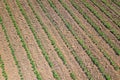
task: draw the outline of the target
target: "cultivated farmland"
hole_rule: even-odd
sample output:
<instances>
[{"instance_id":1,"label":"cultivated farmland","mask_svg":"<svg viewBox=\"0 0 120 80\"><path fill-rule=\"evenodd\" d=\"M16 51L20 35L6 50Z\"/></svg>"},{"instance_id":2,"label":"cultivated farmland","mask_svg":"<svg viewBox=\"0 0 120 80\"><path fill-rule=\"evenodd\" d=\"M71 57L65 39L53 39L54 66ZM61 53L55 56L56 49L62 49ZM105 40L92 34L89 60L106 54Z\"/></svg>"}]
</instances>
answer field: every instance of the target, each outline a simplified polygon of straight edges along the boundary
<instances>
[{"instance_id":1,"label":"cultivated farmland","mask_svg":"<svg viewBox=\"0 0 120 80\"><path fill-rule=\"evenodd\" d=\"M120 0L0 0L0 80L120 80Z\"/></svg>"}]
</instances>

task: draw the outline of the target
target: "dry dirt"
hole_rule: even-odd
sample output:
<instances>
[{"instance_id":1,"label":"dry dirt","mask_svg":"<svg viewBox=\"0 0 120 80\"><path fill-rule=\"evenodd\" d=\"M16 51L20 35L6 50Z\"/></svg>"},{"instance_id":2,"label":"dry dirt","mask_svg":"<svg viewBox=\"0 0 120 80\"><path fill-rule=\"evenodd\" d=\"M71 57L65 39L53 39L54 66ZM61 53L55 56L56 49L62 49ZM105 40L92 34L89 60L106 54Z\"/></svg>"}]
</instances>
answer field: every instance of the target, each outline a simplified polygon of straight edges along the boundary
<instances>
[{"instance_id":1,"label":"dry dirt","mask_svg":"<svg viewBox=\"0 0 120 80\"><path fill-rule=\"evenodd\" d=\"M27 46L31 56L35 64L37 70L40 74L42 78L42 80L56 80L53 75L52 70L55 70L58 74L60 78L60 80L74 80L70 75L71 71L75 74L76 80L89 80L88 77L83 70L79 64L76 60L71 52L71 49L66 45L64 41L61 37L59 33L61 30L63 37L64 35L66 39L78 56L81 59L93 78L95 80L106 80L98 68L92 61L90 57L78 42L72 34L67 28L62 20L53 9L50 5L48 1L49 0L43 0L41 1L45 7L48 14L44 13L44 12L37 1L38 0L30 0L31 3L35 11L40 17L45 26L55 42L57 47L60 49L66 60L66 65L64 64L60 58L55 50L54 46L52 45L50 40L45 32L33 12L28 4L27 0L19 0L29 19L33 28L34 28L37 37L41 42L50 59L50 60L53 64L53 68L50 67L47 61L42 53L42 51L39 47L33 34L30 28L20 10L15 0L8 0L7 2L10 7L10 9L18 26ZM96 57L104 69L106 73L110 75L112 80L119 80L120 78L120 70L116 71L114 68L106 58L104 55L104 53L100 51L99 47L106 51L113 61L120 67L120 56L116 55L114 51L105 41L94 29L87 21L87 20L83 18L82 14L79 13L72 5L69 0L63 0L69 7L69 8L79 20L83 26L84 26L86 31L85 31L81 28L67 11L58 0L52 0L56 7L64 18L67 21L71 24L72 28L80 39L84 40L85 45L91 50L92 54ZM31 64L27 54L25 50L19 37L12 21L8 13L5 5L3 1L4 0L0 0L0 15L2 18L4 26L5 25L8 36L10 40L10 42L14 50L15 55L19 65L20 65L21 74L23 75L23 79L26 80L38 80L34 72ZM18 73L18 69L16 65L7 41L3 29L2 31L2 26L0 23L0 55L4 63L4 65L5 71L8 77L8 80L21 80L20 78L20 74ZM92 12L90 12L88 8L86 8L80 0L75 0L75 1L91 19L95 22L113 43L116 44L119 49L120 49L120 43L116 38L99 20ZM110 19L94 5L91 1L87 0L87 1L90 5L94 7L94 9L98 11L105 21L109 21L111 26L118 31L119 35L120 33L120 28ZM0 80L5 80L5 79L2 72L2 68L0 66ZM56 26L48 19L47 14L53 19L58 28L56 30ZM109 7L105 6L105 9L109 10L111 12L111 16L115 15L119 16L113 12ZM119 10L120 8L113 3L112 2L112 6L114 6L115 11ZM91 40L90 36L92 36L97 42L98 40L98 44L96 44ZM99 4L104 5L104 4L100 2Z\"/></svg>"}]
</instances>

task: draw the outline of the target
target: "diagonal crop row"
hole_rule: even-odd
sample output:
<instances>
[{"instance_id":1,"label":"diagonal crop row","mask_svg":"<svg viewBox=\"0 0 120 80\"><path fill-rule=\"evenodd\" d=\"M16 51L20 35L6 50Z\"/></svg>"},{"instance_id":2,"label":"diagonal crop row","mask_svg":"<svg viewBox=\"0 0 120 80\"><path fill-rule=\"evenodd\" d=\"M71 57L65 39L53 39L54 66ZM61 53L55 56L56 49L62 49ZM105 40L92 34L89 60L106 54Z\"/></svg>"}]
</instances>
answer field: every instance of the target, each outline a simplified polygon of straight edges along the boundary
<instances>
[{"instance_id":1,"label":"diagonal crop row","mask_svg":"<svg viewBox=\"0 0 120 80\"><path fill-rule=\"evenodd\" d=\"M2 76L3 76L5 80L8 80L8 78L7 74L5 70L4 63L0 55L0 67L2 70Z\"/></svg>"},{"instance_id":2,"label":"diagonal crop row","mask_svg":"<svg viewBox=\"0 0 120 80\"><path fill-rule=\"evenodd\" d=\"M74 6L76 10L78 10L79 13L83 15L83 16L87 21L98 33L106 42L106 44L107 42L112 49L113 47L113 49L117 55L120 55L120 49L110 40L107 36L100 28L94 21L93 23L93 20L81 9L78 4L77 5L74 1L70 0L72 5Z\"/></svg>"},{"instance_id":3,"label":"diagonal crop row","mask_svg":"<svg viewBox=\"0 0 120 80\"><path fill-rule=\"evenodd\" d=\"M99 70L106 79L107 80L111 80L111 79L110 75L106 74L103 67L102 66L99 62L97 58L93 55L89 48L85 45L84 40L80 39L73 30L71 25L69 24L71 23L67 23L66 25L68 29L73 35L78 42L80 44L87 54L91 59L96 66L97 66Z\"/></svg>"},{"instance_id":4,"label":"diagonal crop row","mask_svg":"<svg viewBox=\"0 0 120 80\"><path fill-rule=\"evenodd\" d=\"M119 40L120 40L120 35L117 31L117 30L112 27L109 23L110 22L107 22L103 19L101 15L99 15L99 14L90 4L85 1L87 0L82 0L81 2L95 15L101 22L107 29L109 29L112 34Z\"/></svg>"},{"instance_id":5,"label":"diagonal crop row","mask_svg":"<svg viewBox=\"0 0 120 80\"><path fill-rule=\"evenodd\" d=\"M59 29L60 28L56 25L55 25L53 21L51 20L59 34L62 39L66 45L69 49L72 54L77 62L85 73L88 78L88 79L93 80L94 80L91 74L83 62L78 56L76 52L71 46L71 45L66 38ZM51 19L52 19L52 18L51 17Z\"/></svg>"},{"instance_id":6,"label":"diagonal crop row","mask_svg":"<svg viewBox=\"0 0 120 80\"><path fill-rule=\"evenodd\" d=\"M113 5L112 7L107 1L108 0L101 0L102 4L103 3L111 9L116 15L120 15L119 11L116 11L116 10Z\"/></svg>"},{"instance_id":7,"label":"diagonal crop row","mask_svg":"<svg viewBox=\"0 0 120 80\"><path fill-rule=\"evenodd\" d=\"M28 26L30 26L32 25L29 19L24 10L19 2L19 0L16 0L21 12L25 18L28 24ZM66 63L66 61L63 55L62 53L61 55L61 51L57 48L54 40L50 39L51 41L51 44L54 45L55 48L58 53L59 56L62 60L65 65ZM45 32L48 36L50 38L52 37L50 35L47 31L47 30L44 25L45 24L41 23L41 20L37 20L39 21L42 26L43 26L45 27L42 27ZM29 28L31 29L32 27ZM38 17L36 18L38 19Z\"/></svg>"},{"instance_id":8,"label":"diagonal crop row","mask_svg":"<svg viewBox=\"0 0 120 80\"><path fill-rule=\"evenodd\" d=\"M117 2L116 0L110 0L117 5L119 8L120 6L120 1Z\"/></svg>"},{"instance_id":9,"label":"diagonal crop row","mask_svg":"<svg viewBox=\"0 0 120 80\"><path fill-rule=\"evenodd\" d=\"M20 7L21 12L25 19L27 23L30 28L31 32L32 32L37 43L39 47L42 51L42 53L50 67L52 68L53 77L57 80L61 80L59 75L58 74L53 68L54 65L53 64L48 55L48 54L44 48L39 38L38 38L36 33L27 15L26 14L26 13L19 2L18 0L17 2L19 5L19 9ZM29 0L27 0L29 7L30 5L31 10L33 10L33 7L32 6ZM33 11L33 12L34 12L35 11Z\"/></svg>"},{"instance_id":10,"label":"diagonal crop row","mask_svg":"<svg viewBox=\"0 0 120 80\"><path fill-rule=\"evenodd\" d=\"M119 66L114 62L105 50L102 50L104 49L100 46L99 45L97 40L94 39L96 38L93 38L91 34L89 34L87 30L86 31L85 26L83 26L79 19L74 15L74 14L67 6L64 2L60 2L64 4L63 7L65 7L65 8L76 22L79 26L80 27L84 30L83 31L87 32L86 33L93 42L94 44L95 42L95 46L96 44L98 48L103 54L114 68L115 70L119 70Z\"/></svg>"},{"instance_id":11,"label":"diagonal crop row","mask_svg":"<svg viewBox=\"0 0 120 80\"><path fill-rule=\"evenodd\" d=\"M60 12L59 11L56 7L54 3L52 2L54 1L49 0L48 1L50 5L58 15L62 20L65 24L68 29L72 34L75 38L85 51L87 54L91 59L93 63L97 66L99 70L105 78L107 80L111 80L111 79L110 75L106 74L106 72L105 72L103 67L102 66L99 62L97 58L93 55L90 49L85 45L84 40L79 38L76 34L72 28L71 24L65 20L65 18L61 16Z\"/></svg>"},{"instance_id":12,"label":"diagonal crop row","mask_svg":"<svg viewBox=\"0 0 120 80\"><path fill-rule=\"evenodd\" d=\"M67 67L67 63L65 58L63 54L62 53L62 52L57 46L55 41L52 37L47 28L44 24L43 21L42 21L40 16L36 13L29 0L28 0L29 6L30 6L32 11L40 24L42 27L42 28L47 35L49 40L51 41L51 43L53 46L58 55L61 59L62 60L64 65ZM76 80L74 72L71 72L70 75L73 80Z\"/></svg>"},{"instance_id":13,"label":"diagonal crop row","mask_svg":"<svg viewBox=\"0 0 120 80\"><path fill-rule=\"evenodd\" d=\"M96 41L92 36L93 35L90 35L83 25L81 23L78 18L73 14L75 13L71 13L73 12L67 7L67 5L63 2L64 5L63 5L65 8L73 18L76 22L86 33L91 39L93 42L94 43L98 46L98 48L104 55L109 61L112 66L113 66L115 70L118 70L119 68L117 65L111 58L108 54L108 53L105 52L105 50L102 50L104 49L99 46L98 45L97 39Z\"/></svg>"},{"instance_id":14,"label":"diagonal crop row","mask_svg":"<svg viewBox=\"0 0 120 80\"><path fill-rule=\"evenodd\" d=\"M119 28L120 26L120 22L115 20L114 18L113 20L113 18L109 12L103 7L98 4L95 0L91 0L91 2L95 5L103 12L104 12L105 15L109 17L107 18L110 18Z\"/></svg>"},{"instance_id":15,"label":"diagonal crop row","mask_svg":"<svg viewBox=\"0 0 120 80\"><path fill-rule=\"evenodd\" d=\"M99 43L91 34L87 33L87 34L94 44L97 46L100 51L101 52L102 52L104 56L110 63L114 68L116 71L120 70L120 68L115 62L114 60L113 62L113 60L109 54L108 54L104 48L101 47L103 46L99 46Z\"/></svg>"},{"instance_id":16,"label":"diagonal crop row","mask_svg":"<svg viewBox=\"0 0 120 80\"><path fill-rule=\"evenodd\" d=\"M44 56L50 67L53 68L53 63L51 62L49 57L41 42L38 38L36 33L35 32L35 31L27 15L26 14L26 13L22 7L18 0L17 1L17 3L19 7L21 12L25 19L33 34L35 39L36 39L36 41L39 47L42 51L42 53ZM61 80L58 74L55 70L52 70L52 72L55 79L56 77L56 80ZM30 5L30 4L29 3L29 5Z\"/></svg>"},{"instance_id":17,"label":"diagonal crop row","mask_svg":"<svg viewBox=\"0 0 120 80\"><path fill-rule=\"evenodd\" d=\"M9 45L8 45L11 51L11 53L15 62L16 65L18 69L18 72L20 76L21 80L24 80L20 67L19 63L15 55L13 46L12 45L10 42L10 38L9 37L5 26L2 21L2 18L0 16L0 23L2 26L2 30L3 30L6 37L6 39Z\"/></svg>"},{"instance_id":18,"label":"diagonal crop row","mask_svg":"<svg viewBox=\"0 0 120 80\"><path fill-rule=\"evenodd\" d=\"M43 2L38 1L39 4L42 9L48 18L55 27L59 34L62 39L71 52L77 62L80 66L87 76L89 80L94 80L92 76L91 75L91 74L83 62L78 56L76 53L76 51L72 48L70 44L62 33L59 29L58 27L54 22L54 21L48 13L46 9L42 3ZM72 79L75 80L76 80L76 79ZM72 74L70 75L72 76ZM74 78L74 75L73 77Z\"/></svg>"},{"instance_id":19,"label":"diagonal crop row","mask_svg":"<svg viewBox=\"0 0 120 80\"><path fill-rule=\"evenodd\" d=\"M21 40L23 48L24 48L27 54L28 60L29 58L30 63L32 66L34 73L35 74L37 79L40 80L42 80L40 73L38 72L34 61L33 61L30 50L29 50L27 45L22 35L18 25L16 22L14 17L7 2L8 1L4 0L4 2L6 6L6 10L7 10L12 21L17 33Z\"/></svg>"},{"instance_id":20,"label":"diagonal crop row","mask_svg":"<svg viewBox=\"0 0 120 80\"><path fill-rule=\"evenodd\" d=\"M105 49L104 51L102 47L98 46L98 47L100 50L109 61L112 66L113 66L115 70L119 70L119 66L114 62L108 54L109 53L106 53ZM100 17L96 11L92 9L92 5L91 7L88 3L84 3L88 9L89 8L96 16ZM88 34L91 38L93 42L96 44L98 44L97 40L96 40L93 38L92 38L93 37L89 35L91 34ZM111 30L115 31L112 29L111 29ZM85 2L84 0L83 2ZM86 33L87 33L87 32L86 31Z\"/></svg>"}]
</instances>

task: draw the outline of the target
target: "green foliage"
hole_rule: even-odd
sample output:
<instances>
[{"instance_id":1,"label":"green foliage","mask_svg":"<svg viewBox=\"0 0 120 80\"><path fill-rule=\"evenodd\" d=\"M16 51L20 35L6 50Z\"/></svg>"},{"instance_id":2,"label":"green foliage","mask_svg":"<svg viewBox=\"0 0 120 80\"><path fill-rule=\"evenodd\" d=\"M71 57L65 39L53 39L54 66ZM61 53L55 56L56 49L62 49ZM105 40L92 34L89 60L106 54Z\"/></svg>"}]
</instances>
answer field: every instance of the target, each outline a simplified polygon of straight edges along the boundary
<instances>
[{"instance_id":1,"label":"green foliage","mask_svg":"<svg viewBox=\"0 0 120 80\"><path fill-rule=\"evenodd\" d=\"M20 37L22 44L22 45L24 48L27 54L27 56L32 66L34 72L38 80L42 80L40 75L39 72L38 72L34 62L31 56L31 54L24 39L18 26L14 18L14 16L13 16L11 11L9 5L8 5L6 0L4 0L4 2L6 6L6 8L8 12L13 23L19 37ZM20 2L19 4L19 0L16 0L17 4L20 9L21 12L22 10L22 14L24 14L25 16L25 14L22 8Z\"/></svg>"},{"instance_id":2,"label":"green foliage","mask_svg":"<svg viewBox=\"0 0 120 80\"><path fill-rule=\"evenodd\" d=\"M53 25L55 26L56 30L58 30L58 32L61 37L65 43L66 45L70 50L75 59L83 70L90 80L94 80L93 79L90 73L87 68L84 64L82 60L79 58L75 51L71 46L70 44L62 33L59 29L59 27L55 24L53 19L51 17L47 12L46 8L44 6L41 1L38 1L38 2L40 6L44 12L44 13L48 14L46 15ZM72 77L72 76L71 75L71 77Z\"/></svg>"},{"instance_id":3,"label":"green foliage","mask_svg":"<svg viewBox=\"0 0 120 80\"><path fill-rule=\"evenodd\" d=\"M114 0L110 0L113 2L119 7L120 7L120 1Z\"/></svg>"},{"instance_id":4,"label":"green foliage","mask_svg":"<svg viewBox=\"0 0 120 80\"><path fill-rule=\"evenodd\" d=\"M103 49L101 49L101 47L99 47L97 44L99 43L95 39L93 39L93 37L86 31L85 27L81 23L78 18L74 15L74 13L72 13L72 11L68 8L68 6L65 5L66 4L61 1L61 3L63 3L64 5L63 5L65 8L67 10L76 22L86 33L91 39L93 41L93 43L95 43L98 46L98 49L100 49L100 50L109 61L111 65L114 67L115 70L119 70L119 66L112 60L111 57L108 55L108 53L106 53L105 51L103 51ZM100 30L100 28L99 27L96 28L96 30ZM104 33L102 32L100 33L103 37ZM83 49L87 48L85 46L83 46ZM95 14L97 14L97 12L96 11L94 11ZM79 41L80 43L83 43L83 41ZM90 7L89 4L86 4L89 7ZM89 54L89 51L88 51L88 54ZM92 24L95 25L95 24ZM84 1L83 1L84 2ZM82 11L82 10L81 10ZM113 29L112 30L113 30ZM112 31L113 32L113 31Z\"/></svg>"},{"instance_id":5,"label":"green foliage","mask_svg":"<svg viewBox=\"0 0 120 80\"><path fill-rule=\"evenodd\" d=\"M120 55L120 53L117 51L120 50L107 36L107 35L103 32L102 31L99 27L100 26L97 26L95 22L93 22L91 18L84 12L83 11L78 5L79 4L77 4L72 0L70 0L72 5L76 8L74 9L76 9L80 12L79 13L83 15L83 16L87 21L99 34L106 42L107 43L109 44L112 49L113 47L113 49L117 55Z\"/></svg>"},{"instance_id":6,"label":"green foliage","mask_svg":"<svg viewBox=\"0 0 120 80\"><path fill-rule=\"evenodd\" d=\"M42 28L47 35L49 39L50 40L52 45L54 46L54 48L58 55L61 59L63 62L63 64L66 64L66 61L63 54L62 53L62 52L57 46L55 41L52 37L50 33L48 32L47 28L42 21L40 17L40 16L37 15L33 9L34 8L31 8L33 12L40 24L41 24ZM54 5L53 7L55 8Z\"/></svg>"},{"instance_id":7,"label":"green foliage","mask_svg":"<svg viewBox=\"0 0 120 80\"><path fill-rule=\"evenodd\" d=\"M104 11L104 14L110 18L116 25L118 25L119 28L120 26L120 22L114 19L113 18L109 12L102 6L98 4L95 0L91 0L92 3L93 1L94 5L96 5L103 13Z\"/></svg>"},{"instance_id":8,"label":"green foliage","mask_svg":"<svg viewBox=\"0 0 120 80\"><path fill-rule=\"evenodd\" d=\"M70 75L73 80L77 80L76 77L72 71L70 74Z\"/></svg>"},{"instance_id":9,"label":"green foliage","mask_svg":"<svg viewBox=\"0 0 120 80\"><path fill-rule=\"evenodd\" d=\"M8 77L5 70L4 63L0 55L0 67L2 70L2 75L3 75L5 80L8 80Z\"/></svg>"},{"instance_id":10,"label":"green foliage","mask_svg":"<svg viewBox=\"0 0 120 80\"><path fill-rule=\"evenodd\" d=\"M112 4L110 3L106 0L101 0L104 4L112 10L116 15L120 15L119 11L117 11L115 7L110 5Z\"/></svg>"},{"instance_id":11,"label":"green foliage","mask_svg":"<svg viewBox=\"0 0 120 80\"><path fill-rule=\"evenodd\" d=\"M115 29L111 26L109 22L107 22L103 19L101 15L100 16L98 12L96 12L96 11L91 5L84 0L82 0L82 3L95 15L101 22L106 28L110 30L113 35L119 40L120 40L120 34L115 30L117 29Z\"/></svg>"},{"instance_id":12,"label":"green foliage","mask_svg":"<svg viewBox=\"0 0 120 80\"><path fill-rule=\"evenodd\" d=\"M55 79L57 80L61 80L59 76L56 71L53 70L52 72Z\"/></svg>"},{"instance_id":13,"label":"green foliage","mask_svg":"<svg viewBox=\"0 0 120 80\"><path fill-rule=\"evenodd\" d=\"M6 39L9 44L8 44L11 51L11 53L15 62L16 65L18 69L18 72L20 76L21 80L24 80L23 77L20 67L20 66L14 52L14 47L13 49L11 42L10 44L10 40L5 27L2 21L2 18L0 16L0 23L2 26L2 30L3 30L6 37Z\"/></svg>"},{"instance_id":14,"label":"green foliage","mask_svg":"<svg viewBox=\"0 0 120 80\"><path fill-rule=\"evenodd\" d=\"M76 36L75 32L73 31L72 27L69 22L69 23L62 16L60 13L57 9L56 7L53 7L53 8L58 15L58 16L60 16L62 20L65 24L69 31L70 30L71 33L75 36ZM84 71L87 70L86 74L90 77L87 78L92 79L92 77L90 75L89 71L87 69L85 66L84 67L82 67L84 69ZM76 60L79 59L80 61L77 61L80 62L81 67L84 64L81 64L82 61L77 56ZM83 40L79 40L79 43L83 44ZM54 5L53 2L52 3L50 2L51 5ZM78 40L78 38L76 38ZM52 7L52 6L51 7ZM73 53L74 53L74 52ZM81 61L81 62L80 62Z\"/></svg>"},{"instance_id":15,"label":"green foliage","mask_svg":"<svg viewBox=\"0 0 120 80\"><path fill-rule=\"evenodd\" d=\"M83 43L84 41L78 37L72 28L72 26L70 25L70 23L67 22L61 15L60 12L59 12L56 7L53 7L51 6L55 11L58 14L58 16L60 16L63 21L70 32L73 34L74 37L75 37L78 42L83 48L86 48L85 50L88 55L94 63L98 68L103 75L104 76L106 77L106 73L102 70L103 68L96 57L96 58L92 55L92 52L87 48L87 46ZM63 7L65 7L66 10L66 8L64 2L62 2L62 0L59 0L63 6ZM53 2L48 0L49 3L50 3L50 5L54 5ZM89 17L83 16L89 19ZM74 2L70 2L74 4ZM92 24L92 22L90 22ZM81 11L83 11L81 10ZM88 53L88 52L90 52ZM72 0L71 0L72 1ZM64 5L63 4L64 4ZM78 7L77 7L78 8ZM89 51L88 50L89 50Z\"/></svg>"},{"instance_id":16,"label":"green foliage","mask_svg":"<svg viewBox=\"0 0 120 80\"><path fill-rule=\"evenodd\" d=\"M26 13L20 4L19 5L20 10L24 17L27 23L30 28L30 29L32 32L37 43L39 47L42 51L42 53L48 63L51 68L53 68L53 64L50 59L47 52L46 51L43 46L40 40L41 39L38 39L37 35L31 23L31 22L28 17ZM40 22L42 21L38 18L40 17L36 15L38 14L36 14L33 7L32 6L32 5L29 0L27 0L28 4L36 17L43 27L43 23ZM60 78L57 72L56 72L52 74L54 75L52 76L56 75L58 79L56 80L60 80ZM37 78L40 79L41 77L39 75L37 71L34 72L37 74ZM17 1L18 3L20 2L18 1ZM32 67L35 68L35 66ZM30 57L30 56L29 55L29 57ZM52 71L53 71L53 70L52 69Z\"/></svg>"}]
</instances>

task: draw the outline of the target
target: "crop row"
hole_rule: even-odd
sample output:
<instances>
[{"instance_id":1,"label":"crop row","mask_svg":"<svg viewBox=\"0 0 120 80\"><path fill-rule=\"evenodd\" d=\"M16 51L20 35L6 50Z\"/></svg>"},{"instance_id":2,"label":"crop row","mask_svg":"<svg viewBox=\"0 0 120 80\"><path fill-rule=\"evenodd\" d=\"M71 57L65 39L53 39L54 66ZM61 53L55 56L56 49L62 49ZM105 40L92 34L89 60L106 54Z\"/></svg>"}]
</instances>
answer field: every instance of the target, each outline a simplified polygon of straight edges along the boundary
<instances>
[{"instance_id":1,"label":"crop row","mask_svg":"<svg viewBox=\"0 0 120 80\"><path fill-rule=\"evenodd\" d=\"M113 18L109 12L103 7L98 4L95 0L91 0L91 2L95 5L103 12L104 12L105 15L109 17L107 18L110 18L119 28L120 26L120 22L114 19Z\"/></svg>"},{"instance_id":2,"label":"crop row","mask_svg":"<svg viewBox=\"0 0 120 80\"><path fill-rule=\"evenodd\" d=\"M77 62L85 73L87 75L88 79L93 80L93 79L90 72L89 71L83 62L78 56L76 53L76 51L72 48L70 44L62 33L59 29L58 27L54 22L53 18L51 18L51 17L48 13L46 9L42 3L43 2L39 2L39 1L37 2L41 5L40 6L48 18L55 27L59 34L62 39L71 52ZM77 79L72 79L75 80Z\"/></svg>"},{"instance_id":3,"label":"crop row","mask_svg":"<svg viewBox=\"0 0 120 80\"><path fill-rule=\"evenodd\" d=\"M119 11L116 10L114 6L110 6L112 5L108 2L106 1L108 0L101 0L102 2L103 3L113 11L116 15L120 15Z\"/></svg>"},{"instance_id":4,"label":"crop row","mask_svg":"<svg viewBox=\"0 0 120 80\"><path fill-rule=\"evenodd\" d=\"M5 70L4 63L0 55L0 67L2 70L2 76L3 76L5 80L8 80L8 77Z\"/></svg>"},{"instance_id":5,"label":"crop row","mask_svg":"<svg viewBox=\"0 0 120 80\"><path fill-rule=\"evenodd\" d=\"M32 66L34 73L35 74L37 79L39 80L43 80L42 79L39 72L37 70L35 63L32 58L31 55L30 50L29 50L27 45L22 35L18 25L15 20L13 15L10 9L9 5L8 5L6 0L4 0L4 2L6 6L6 8L12 21L17 33L21 40L22 44L22 45L24 48L27 54L28 60L29 58L30 63ZM17 4L18 4L18 0L17 0Z\"/></svg>"},{"instance_id":6,"label":"crop row","mask_svg":"<svg viewBox=\"0 0 120 80\"><path fill-rule=\"evenodd\" d=\"M101 22L107 29L109 29L112 34L114 34L115 37L119 40L120 40L120 35L117 31L117 30L112 27L109 23L110 22L107 22L103 19L101 15L99 15L99 13L88 3L84 0L82 0L82 3L95 15Z\"/></svg>"},{"instance_id":7,"label":"crop row","mask_svg":"<svg viewBox=\"0 0 120 80\"><path fill-rule=\"evenodd\" d=\"M23 77L20 67L19 63L15 55L13 46L12 45L10 42L10 40L5 26L2 21L2 18L0 19L1 23L0 23L2 26L2 30L3 30L6 37L6 39L8 43L9 49L10 47L11 53L12 55L16 65L18 69L18 72L20 76L21 80L24 80Z\"/></svg>"},{"instance_id":8,"label":"crop row","mask_svg":"<svg viewBox=\"0 0 120 80\"><path fill-rule=\"evenodd\" d=\"M26 14L25 10L23 9L21 5L20 4L21 7L20 8L22 13L26 21L32 32L37 43L39 47L42 51L42 53L49 65L52 69L53 77L57 80L61 80L58 74L54 69L53 71L53 66L54 66L48 55L48 54L44 48L39 38L38 38L36 33L33 27L33 26L30 21L27 15ZM34 10L32 6L30 1L28 0L27 0L28 4L35 15L37 15ZM23 13L24 13L25 14L23 14Z\"/></svg>"},{"instance_id":9,"label":"crop row","mask_svg":"<svg viewBox=\"0 0 120 80\"><path fill-rule=\"evenodd\" d=\"M71 12L68 8L67 10L69 10L69 14L70 12L71 16L75 16L73 17L74 19L77 23L86 33L92 41L98 48L103 54L114 68L115 70L119 70L120 69L118 65L114 62L110 56L111 55L107 55L109 54L101 47L103 46L100 46L98 41L90 34L89 33L87 30L86 28L85 30L85 25L84 27L81 23L73 13L71 13L72 11Z\"/></svg>"},{"instance_id":10,"label":"crop row","mask_svg":"<svg viewBox=\"0 0 120 80\"><path fill-rule=\"evenodd\" d=\"M51 0L48 0L49 3L54 10L58 15L59 16L60 16L63 21L68 29L72 34L78 42L86 52L89 57L90 57L93 62L98 68L99 70L102 74L107 80L111 80L110 75L106 74L103 67L102 66L99 62L97 58L95 58L90 50L85 44L83 40L78 37L72 28L71 24L64 19L66 18L63 18L58 10L54 4ZM58 0L60 1L62 0Z\"/></svg>"},{"instance_id":11,"label":"crop row","mask_svg":"<svg viewBox=\"0 0 120 80\"><path fill-rule=\"evenodd\" d=\"M78 10L79 13L83 15L83 16L87 21L98 33L106 42L106 44L107 42L112 49L113 47L113 49L117 55L120 55L120 49L110 40L107 36L100 28L94 21L93 23L93 20L81 9L78 4L77 5L74 1L70 0L72 5L74 6L76 10Z\"/></svg>"},{"instance_id":12,"label":"crop row","mask_svg":"<svg viewBox=\"0 0 120 80\"><path fill-rule=\"evenodd\" d=\"M89 34L87 30L86 31L85 26L82 25L80 21L68 7L63 1L62 3L64 4L62 4L64 8L65 6L65 8L76 22L79 26L80 27L83 29L83 32L84 30L89 37L89 39L90 37L93 42L93 44L94 42L96 46L97 45L99 50L100 50L110 63L114 68L115 70L119 70L119 66L114 62L108 54L108 52L107 54L105 50L103 50L103 49L100 45L99 47L97 40L94 39L96 38L93 38L91 34Z\"/></svg>"},{"instance_id":13,"label":"crop row","mask_svg":"<svg viewBox=\"0 0 120 80\"><path fill-rule=\"evenodd\" d=\"M49 40L51 41L51 43L53 46L58 55L61 59L62 60L64 65L67 67L67 63L65 58L63 54L62 53L62 52L57 46L55 41L52 37L47 28L44 24L43 21L42 21L40 16L36 13L29 0L28 1L29 5L31 8L31 9L33 12L38 21L42 27L42 28L47 35ZM74 72L71 72L70 75L73 80L77 80L75 78L75 76Z\"/></svg>"},{"instance_id":14,"label":"crop row","mask_svg":"<svg viewBox=\"0 0 120 80\"><path fill-rule=\"evenodd\" d=\"M93 38L90 34L88 34L89 33L85 31L87 34L96 45L98 46L99 49L109 61L112 66L113 66L115 70L119 70L119 66L115 63L104 49L98 45L96 44L98 44L98 41ZM89 8L92 12L93 10L93 12L96 16L100 17L96 11L92 9L92 5L91 7L88 3L84 3L88 9ZM85 2L84 0L83 2ZM78 22L79 22L79 21L78 20ZM83 25L83 27L84 27L84 26ZM83 28L83 30L84 30L84 29Z\"/></svg>"},{"instance_id":15,"label":"crop row","mask_svg":"<svg viewBox=\"0 0 120 80\"><path fill-rule=\"evenodd\" d=\"M41 39L38 39L37 35L28 17L26 14L25 10L23 9L19 1L17 0L17 2L21 12L25 19L27 23L30 28L31 32L32 32L37 43L39 47L42 51L42 53L48 63L51 68L53 68L53 63L51 62L47 52L46 51L43 46L40 40ZM56 77L56 80L61 80L58 74L55 70L52 70L52 72L55 79ZM32 8L31 4L29 0L28 3L31 9L33 9L33 6ZM34 11L33 10L33 12L34 12Z\"/></svg>"},{"instance_id":16,"label":"crop row","mask_svg":"<svg viewBox=\"0 0 120 80\"><path fill-rule=\"evenodd\" d=\"M112 0L111 1L117 5L119 8L120 6L120 1Z\"/></svg>"},{"instance_id":17,"label":"crop row","mask_svg":"<svg viewBox=\"0 0 120 80\"><path fill-rule=\"evenodd\" d=\"M56 26L55 27L59 34L62 39L72 54L79 65L85 73L88 78L88 79L93 80L93 78L91 74L83 62L81 58L80 59L76 52L71 46L71 45L66 38L62 33L59 28L60 27Z\"/></svg>"},{"instance_id":18,"label":"crop row","mask_svg":"<svg viewBox=\"0 0 120 80\"><path fill-rule=\"evenodd\" d=\"M85 45L84 40L80 39L76 34L72 28L73 27L69 24L71 23L67 23L66 25L68 29L73 35L78 42L80 44L87 54L91 59L96 66L97 66L99 70L102 74L107 80L110 80L110 76L108 75L104 72L104 68L102 66L99 62L97 58L93 55L89 48Z\"/></svg>"}]
</instances>

